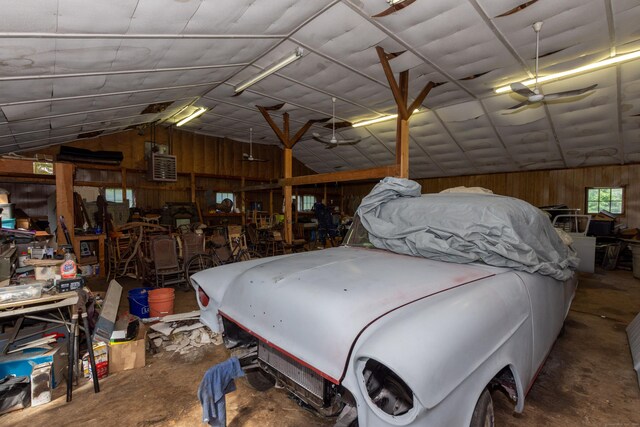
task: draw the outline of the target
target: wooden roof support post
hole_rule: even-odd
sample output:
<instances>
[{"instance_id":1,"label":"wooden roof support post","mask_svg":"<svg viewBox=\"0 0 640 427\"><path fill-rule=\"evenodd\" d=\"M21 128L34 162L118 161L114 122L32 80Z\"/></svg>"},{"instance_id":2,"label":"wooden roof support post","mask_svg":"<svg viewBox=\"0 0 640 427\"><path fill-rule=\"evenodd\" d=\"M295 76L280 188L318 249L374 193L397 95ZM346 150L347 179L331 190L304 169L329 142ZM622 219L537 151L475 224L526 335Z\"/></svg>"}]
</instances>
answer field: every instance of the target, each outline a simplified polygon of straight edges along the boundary
<instances>
[{"instance_id":1,"label":"wooden roof support post","mask_svg":"<svg viewBox=\"0 0 640 427\"><path fill-rule=\"evenodd\" d=\"M121 167L121 184L122 198L123 202L127 197L126 191L127 189L127 171L125 167Z\"/></svg>"},{"instance_id":2,"label":"wooden roof support post","mask_svg":"<svg viewBox=\"0 0 640 427\"><path fill-rule=\"evenodd\" d=\"M196 202L196 184L195 173L191 171L190 176L190 184L191 198L191 202L194 203Z\"/></svg>"},{"instance_id":3,"label":"wooden roof support post","mask_svg":"<svg viewBox=\"0 0 640 427\"><path fill-rule=\"evenodd\" d=\"M69 163L55 163L56 201L57 233L57 239L58 245L67 244L72 244L74 237L74 182L73 178L74 172L74 165ZM59 221L59 216L63 216L70 236L71 242L66 241L62 228Z\"/></svg>"},{"instance_id":4,"label":"wooden roof support post","mask_svg":"<svg viewBox=\"0 0 640 427\"><path fill-rule=\"evenodd\" d=\"M396 80L389 62L396 55L390 55L385 52L384 49L378 46L376 51L393 95L397 105L398 114L397 121L396 150L396 164L398 169L397 175L402 178L409 178L409 120L415 109L420 106L432 88L437 86L432 82L427 83L420 93L408 107L408 94L409 72L406 70L401 72L399 82Z\"/></svg>"},{"instance_id":5,"label":"wooden roof support post","mask_svg":"<svg viewBox=\"0 0 640 427\"><path fill-rule=\"evenodd\" d=\"M303 125L293 137L290 136L290 129L289 114L285 112L283 115L283 129L281 130L271 117L268 108L261 106L256 106L261 113L284 147L284 155L283 180L289 180L292 178L293 162L292 150L294 146L314 123L327 121L329 119L317 120L309 120ZM290 244L293 240L292 213L292 188L291 184L283 185L284 201L284 212L285 218L284 237L286 242Z\"/></svg>"}]
</instances>

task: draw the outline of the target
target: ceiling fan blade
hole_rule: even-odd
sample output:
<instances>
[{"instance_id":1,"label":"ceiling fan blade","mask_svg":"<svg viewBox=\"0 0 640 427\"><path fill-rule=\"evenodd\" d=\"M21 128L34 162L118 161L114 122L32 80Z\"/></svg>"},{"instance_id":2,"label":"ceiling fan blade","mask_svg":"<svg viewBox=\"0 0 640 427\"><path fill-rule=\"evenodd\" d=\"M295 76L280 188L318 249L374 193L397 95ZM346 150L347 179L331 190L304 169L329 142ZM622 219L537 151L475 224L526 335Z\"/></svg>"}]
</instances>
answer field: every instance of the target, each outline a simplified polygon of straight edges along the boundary
<instances>
[{"instance_id":1,"label":"ceiling fan blade","mask_svg":"<svg viewBox=\"0 0 640 427\"><path fill-rule=\"evenodd\" d=\"M585 93L594 89L598 85L596 84L589 86L584 88L561 92L545 95L544 100L546 101L569 97L581 95Z\"/></svg>"},{"instance_id":2,"label":"ceiling fan blade","mask_svg":"<svg viewBox=\"0 0 640 427\"><path fill-rule=\"evenodd\" d=\"M345 128L353 126L352 125L352 123L348 121L342 121L340 122L336 122L335 125L335 129ZM330 123L324 125L325 128L332 129L333 127L334 126Z\"/></svg>"},{"instance_id":3,"label":"ceiling fan blade","mask_svg":"<svg viewBox=\"0 0 640 427\"><path fill-rule=\"evenodd\" d=\"M508 108L508 110L514 110L522 107L528 105L532 104L528 99L520 103Z\"/></svg>"},{"instance_id":4,"label":"ceiling fan blade","mask_svg":"<svg viewBox=\"0 0 640 427\"><path fill-rule=\"evenodd\" d=\"M348 139L339 141L338 144L339 145L353 145L358 144L361 140L361 138L354 138L352 139Z\"/></svg>"},{"instance_id":5,"label":"ceiling fan blade","mask_svg":"<svg viewBox=\"0 0 640 427\"><path fill-rule=\"evenodd\" d=\"M510 85L511 90L516 93L527 98L536 94L531 89L519 82L515 82Z\"/></svg>"},{"instance_id":6,"label":"ceiling fan blade","mask_svg":"<svg viewBox=\"0 0 640 427\"><path fill-rule=\"evenodd\" d=\"M327 138L322 136L319 134L314 132L312 135L312 137L313 139L322 143L328 144L330 143L330 139Z\"/></svg>"},{"instance_id":7,"label":"ceiling fan blade","mask_svg":"<svg viewBox=\"0 0 640 427\"><path fill-rule=\"evenodd\" d=\"M248 157L243 157L242 161L251 162L267 162L270 160L264 159L262 159L250 157L246 156Z\"/></svg>"},{"instance_id":8,"label":"ceiling fan blade","mask_svg":"<svg viewBox=\"0 0 640 427\"><path fill-rule=\"evenodd\" d=\"M415 0L405 0L405 1L395 4L391 6L385 10L377 14L372 16L374 18L383 17L389 15L406 7L415 2Z\"/></svg>"},{"instance_id":9,"label":"ceiling fan blade","mask_svg":"<svg viewBox=\"0 0 640 427\"><path fill-rule=\"evenodd\" d=\"M337 147L338 145L339 144L325 143L326 145L325 144L325 149L332 149Z\"/></svg>"}]
</instances>

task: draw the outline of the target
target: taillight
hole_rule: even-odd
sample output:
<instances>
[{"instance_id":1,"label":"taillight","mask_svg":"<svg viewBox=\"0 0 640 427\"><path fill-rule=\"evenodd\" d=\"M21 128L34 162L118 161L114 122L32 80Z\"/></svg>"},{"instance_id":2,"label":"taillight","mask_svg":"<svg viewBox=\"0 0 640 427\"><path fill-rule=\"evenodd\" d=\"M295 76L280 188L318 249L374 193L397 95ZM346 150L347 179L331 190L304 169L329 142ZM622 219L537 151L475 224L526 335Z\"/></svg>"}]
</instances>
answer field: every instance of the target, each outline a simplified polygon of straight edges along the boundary
<instances>
[{"instance_id":1,"label":"taillight","mask_svg":"<svg viewBox=\"0 0 640 427\"><path fill-rule=\"evenodd\" d=\"M202 288L203 287L198 286L198 297L201 304L204 307L208 306L209 301L210 299L208 295L206 294Z\"/></svg>"}]
</instances>

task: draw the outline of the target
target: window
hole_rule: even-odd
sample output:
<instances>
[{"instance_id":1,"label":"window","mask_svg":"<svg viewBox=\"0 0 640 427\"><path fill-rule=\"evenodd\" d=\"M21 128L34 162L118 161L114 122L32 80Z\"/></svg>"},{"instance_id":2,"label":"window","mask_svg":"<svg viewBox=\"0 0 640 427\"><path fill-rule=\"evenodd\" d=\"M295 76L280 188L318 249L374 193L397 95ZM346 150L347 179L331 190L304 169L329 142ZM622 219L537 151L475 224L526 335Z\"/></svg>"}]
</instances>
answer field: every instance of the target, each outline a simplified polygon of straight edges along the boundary
<instances>
[{"instance_id":1,"label":"window","mask_svg":"<svg viewBox=\"0 0 640 427\"><path fill-rule=\"evenodd\" d=\"M313 195L302 195L298 200L297 206L299 211L311 211L313 207L316 202L316 197Z\"/></svg>"},{"instance_id":2,"label":"window","mask_svg":"<svg viewBox=\"0 0 640 427\"><path fill-rule=\"evenodd\" d=\"M605 210L614 214L623 214L623 188L587 188L587 214L595 214L603 210Z\"/></svg>"},{"instance_id":3,"label":"window","mask_svg":"<svg viewBox=\"0 0 640 427\"><path fill-rule=\"evenodd\" d=\"M225 199L229 199L233 202L234 201L234 197L233 193L223 192L219 192L217 193L216 194L216 203L219 204Z\"/></svg>"},{"instance_id":4,"label":"window","mask_svg":"<svg viewBox=\"0 0 640 427\"><path fill-rule=\"evenodd\" d=\"M123 203L122 194L122 188L105 188L105 198L107 202L119 203ZM134 193L132 189L126 189L126 198L128 201L130 207L135 207L135 198Z\"/></svg>"}]
</instances>

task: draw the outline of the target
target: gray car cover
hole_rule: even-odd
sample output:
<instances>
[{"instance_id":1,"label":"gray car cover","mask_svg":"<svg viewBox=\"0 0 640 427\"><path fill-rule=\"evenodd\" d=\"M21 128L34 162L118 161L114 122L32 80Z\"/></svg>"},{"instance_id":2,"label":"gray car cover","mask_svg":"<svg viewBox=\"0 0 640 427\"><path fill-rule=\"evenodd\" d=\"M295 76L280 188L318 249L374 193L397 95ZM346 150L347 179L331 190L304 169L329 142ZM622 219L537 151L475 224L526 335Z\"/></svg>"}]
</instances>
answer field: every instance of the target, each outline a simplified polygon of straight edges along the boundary
<instances>
[{"instance_id":1,"label":"gray car cover","mask_svg":"<svg viewBox=\"0 0 640 427\"><path fill-rule=\"evenodd\" d=\"M369 234L369 240L375 247L403 254L456 263L482 262L492 266L507 267L531 273L539 273L562 281L570 278L579 261L574 251L563 243L545 213L524 201L509 197L490 194L449 193L445 194L421 194L421 186L414 181L389 177L382 180L363 200L357 211L363 225Z\"/></svg>"}]
</instances>

